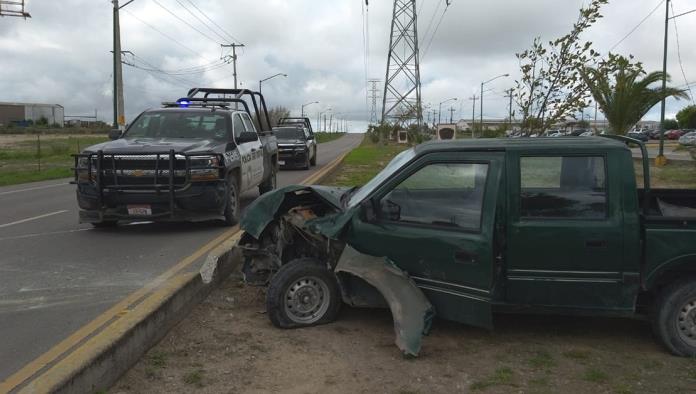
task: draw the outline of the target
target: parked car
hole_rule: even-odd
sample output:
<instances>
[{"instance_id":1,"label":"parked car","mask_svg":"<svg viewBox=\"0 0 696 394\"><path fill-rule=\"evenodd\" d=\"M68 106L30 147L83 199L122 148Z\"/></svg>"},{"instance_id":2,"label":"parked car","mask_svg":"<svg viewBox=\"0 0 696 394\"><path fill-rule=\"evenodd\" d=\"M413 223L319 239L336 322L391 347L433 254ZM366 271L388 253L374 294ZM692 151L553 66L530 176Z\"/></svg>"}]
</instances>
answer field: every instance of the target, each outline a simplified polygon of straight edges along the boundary
<instances>
[{"instance_id":1,"label":"parked car","mask_svg":"<svg viewBox=\"0 0 696 394\"><path fill-rule=\"evenodd\" d=\"M692 146L696 146L696 132L692 131L685 134L680 137L678 141L680 145Z\"/></svg>"},{"instance_id":2,"label":"parked car","mask_svg":"<svg viewBox=\"0 0 696 394\"><path fill-rule=\"evenodd\" d=\"M665 132L665 139L672 140L677 140L685 133L681 130L669 130Z\"/></svg>"},{"instance_id":3,"label":"parked car","mask_svg":"<svg viewBox=\"0 0 696 394\"><path fill-rule=\"evenodd\" d=\"M627 134L628 137L632 138L645 142L649 141L650 138L649 137L647 133L640 132L634 131L632 131Z\"/></svg>"},{"instance_id":4,"label":"parked car","mask_svg":"<svg viewBox=\"0 0 696 394\"><path fill-rule=\"evenodd\" d=\"M632 153L626 143L632 139L614 136L567 139L481 139L426 143L398 154L379 174L362 187L290 186L264 195L249 207L240 224L245 232L240 241L244 257L243 272L246 283L267 286L266 307L271 323L280 328L300 327L332 322L342 305L391 308L398 347L407 354L416 355L435 314L441 318L491 329L493 312L631 316L644 314L652 320L656 337L672 354L696 357L696 190L651 189L648 173L643 180L645 189L636 185ZM648 169L647 149L641 144L643 165Z\"/></svg>"},{"instance_id":5,"label":"parked car","mask_svg":"<svg viewBox=\"0 0 696 394\"><path fill-rule=\"evenodd\" d=\"M260 93L239 89L212 89L200 88L191 90L186 98L164 104L163 108L147 110L140 114L124 132L115 129L109 134L113 141L92 146L75 156L75 179L80 223L92 223L96 227L114 226L120 221L196 221L220 219L230 226L237 223L240 210L239 196L244 192L257 187L261 195L276 188L278 149L276 139L272 134L264 100ZM253 103L256 119L265 124L265 131L257 130L244 97ZM225 95L237 98L214 97L210 95Z\"/></svg>"},{"instance_id":6,"label":"parked car","mask_svg":"<svg viewBox=\"0 0 696 394\"><path fill-rule=\"evenodd\" d=\"M277 138L279 151L279 158L278 162L280 167L299 167L305 170L317 164L317 145L315 139L311 139L307 128L293 125L289 126L282 126L273 128L274 134Z\"/></svg>"},{"instance_id":7,"label":"parked car","mask_svg":"<svg viewBox=\"0 0 696 394\"><path fill-rule=\"evenodd\" d=\"M579 135L582 137L587 137L594 136L594 132L592 131L587 131Z\"/></svg>"}]
</instances>

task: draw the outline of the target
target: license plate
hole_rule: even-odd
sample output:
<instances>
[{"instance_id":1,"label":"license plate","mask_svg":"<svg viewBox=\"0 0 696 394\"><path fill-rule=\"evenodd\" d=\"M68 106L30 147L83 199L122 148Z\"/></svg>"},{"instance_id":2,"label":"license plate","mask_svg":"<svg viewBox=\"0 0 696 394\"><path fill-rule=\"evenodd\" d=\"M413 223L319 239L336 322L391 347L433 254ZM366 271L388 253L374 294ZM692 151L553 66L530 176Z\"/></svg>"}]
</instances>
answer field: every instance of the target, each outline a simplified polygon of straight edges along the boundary
<instances>
[{"instance_id":1,"label":"license plate","mask_svg":"<svg viewBox=\"0 0 696 394\"><path fill-rule=\"evenodd\" d=\"M280 165L285 165L285 161L283 161L279 160L278 163Z\"/></svg>"},{"instance_id":2,"label":"license plate","mask_svg":"<svg viewBox=\"0 0 696 394\"><path fill-rule=\"evenodd\" d=\"M128 213L131 216L151 216L152 214L152 210L150 205L127 205Z\"/></svg>"}]
</instances>

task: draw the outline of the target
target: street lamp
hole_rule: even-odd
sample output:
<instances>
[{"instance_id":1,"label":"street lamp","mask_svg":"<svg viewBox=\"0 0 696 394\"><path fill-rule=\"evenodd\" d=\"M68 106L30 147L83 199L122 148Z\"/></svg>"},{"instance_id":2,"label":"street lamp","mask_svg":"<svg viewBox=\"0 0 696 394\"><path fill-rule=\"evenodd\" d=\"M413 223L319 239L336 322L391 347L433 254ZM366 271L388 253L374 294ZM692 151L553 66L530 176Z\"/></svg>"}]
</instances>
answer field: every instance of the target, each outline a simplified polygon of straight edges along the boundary
<instances>
[{"instance_id":1,"label":"street lamp","mask_svg":"<svg viewBox=\"0 0 696 394\"><path fill-rule=\"evenodd\" d=\"M318 130L321 131L325 131L325 124L323 128L322 128L321 124L322 125L321 121L322 119L322 115L326 114L328 112L332 111L332 108L330 107L325 110L318 113Z\"/></svg>"},{"instance_id":2,"label":"street lamp","mask_svg":"<svg viewBox=\"0 0 696 394\"><path fill-rule=\"evenodd\" d=\"M480 94L480 125L482 132L483 130L483 89L484 85L497 79L500 78L509 76L510 75L506 73L495 77L481 83Z\"/></svg>"},{"instance_id":3,"label":"street lamp","mask_svg":"<svg viewBox=\"0 0 696 394\"><path fill-rule=\"evenodd\" d=\"M302 105L301 108L301 117L304 117L304 108L309 105L314 104L318 104L319 102L317 101L313 101L315 102L310 102Z\"/></svg>"},{"instance_id":4,"label":"street lamp","mask_svg":"<svg viewBox=\"0 0 696 394\"><path fill-rule=\"evenodd\" d=\"M287 77L287 74L283 73L279 73L266 78L259 81L259 93L261 93L262 89L262 83L273 78L280 76Z\"/></svg>"},{"instance_id":5,"label":"street lamp","mask_svg":"<svg viewBox=\"0 0 696 394\"><path fill-rule=\"evenodd\" d=\"M441 120L441 116L442 104L443 104L450 101L455 101L459 100L455 97L456 98L451 98L439 103L438 118L438 124L440 124Z\"/></svg>"}]
</instances>

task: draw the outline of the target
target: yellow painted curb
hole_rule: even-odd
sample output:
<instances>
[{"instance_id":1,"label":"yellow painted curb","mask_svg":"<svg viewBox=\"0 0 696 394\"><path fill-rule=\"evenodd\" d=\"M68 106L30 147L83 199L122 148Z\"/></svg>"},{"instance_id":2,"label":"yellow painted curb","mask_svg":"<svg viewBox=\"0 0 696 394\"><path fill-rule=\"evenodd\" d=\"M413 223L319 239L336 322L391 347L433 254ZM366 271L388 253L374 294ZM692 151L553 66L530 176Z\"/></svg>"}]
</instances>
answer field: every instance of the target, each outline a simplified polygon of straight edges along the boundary
<instances>
[{"instance_id":1,"label":"yellow painted curb","mask_svg":"<svg viewBox=\"0 0 696 394\"><path fill-rule=\"evenodd\" d=\"M58 391L103 355L118 345L121 339L152 316L168 302L178 295L181 290L202 276L197 272L183 272L208 252L208 260L218 258L235 245L242 233L236 225L206 244L189 256L183 259L142 288L132 293L87 324L78 329L65 339L0 383L0 393L18 392L23 393L46 393ZM300 183L307 185L319 182L338 167L350 151L340 155ZM155 343L146 343L141 348L141 355ZM105 382L94 382L93 386L103 386ZM127 370L128 366L122 366L119 375Z\"/></svg>"}]
</instances>

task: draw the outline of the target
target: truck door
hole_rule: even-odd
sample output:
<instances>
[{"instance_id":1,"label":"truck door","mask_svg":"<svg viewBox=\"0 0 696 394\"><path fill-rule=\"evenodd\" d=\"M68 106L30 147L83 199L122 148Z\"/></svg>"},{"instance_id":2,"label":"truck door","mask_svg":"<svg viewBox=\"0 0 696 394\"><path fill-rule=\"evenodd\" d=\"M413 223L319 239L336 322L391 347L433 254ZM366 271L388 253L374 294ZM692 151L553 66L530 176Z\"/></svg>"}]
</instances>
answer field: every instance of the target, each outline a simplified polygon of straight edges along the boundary
<instances>
[{"instance_id":1,"label":"truck door","mask_svg":"<svg viewBox=\"0 0 696 394\"><path fill-rule=\"evenodd\" d=\"M354 219L348 239L349 244L362 253L378 256L384 256L406 271L435 307L438 316L482 327L491 327L491 293L494 281L495 245L494 239L498 192L501 181L504 158L502 153L449 152L427 155L411 164L396 177L379 188L371 200L377 212L375 220Z\"/></svg>"},{"instance_id":2,"label":"truck door","mask_svg":"<svg viewBox=\"0 0 696 394\"><path fill-rule=\"evenodd\" d=\"M245 191L254 186L252 149L254 144L252 142L238 143L238 139L241 133L246 131L246 127L239 113L235 113L233 116L233 132L237 149L240 155L241 161L241 172L240 170L241 177L240 181L241 185L241 191Z\"/></svg>"},{"instance_id":3,"label":"truck door","mask_svg":"<svg viewBox=\"0 0 696 394\"><path fill-rule=\"evenodd\" d=\"M509 303L538 306L620 310L633 308L634 297L624 290L624 279L632 276L623 272L623 218L619 188L620 180L609 182L608 158L603 152L585 154L559 155L516 155L509 159L510 189L510 222L508 239L506 299Z\"/></svg>"},{"instance_id":4,"label":"truck door","mask_svg":"<svg viewBox=\"0 0 696 394\"><path fill-rule=\"evenodd\" d=\"M247 131L254 132L257 136L256 141L249 143L251 148L252 158L252 178L253 186L256 186L262 183L264 174L264 153L262 144L258 136L258 132L255 127L248 114L243 112L241 115L247 130Z\"/></svg>"}]
</instances>

